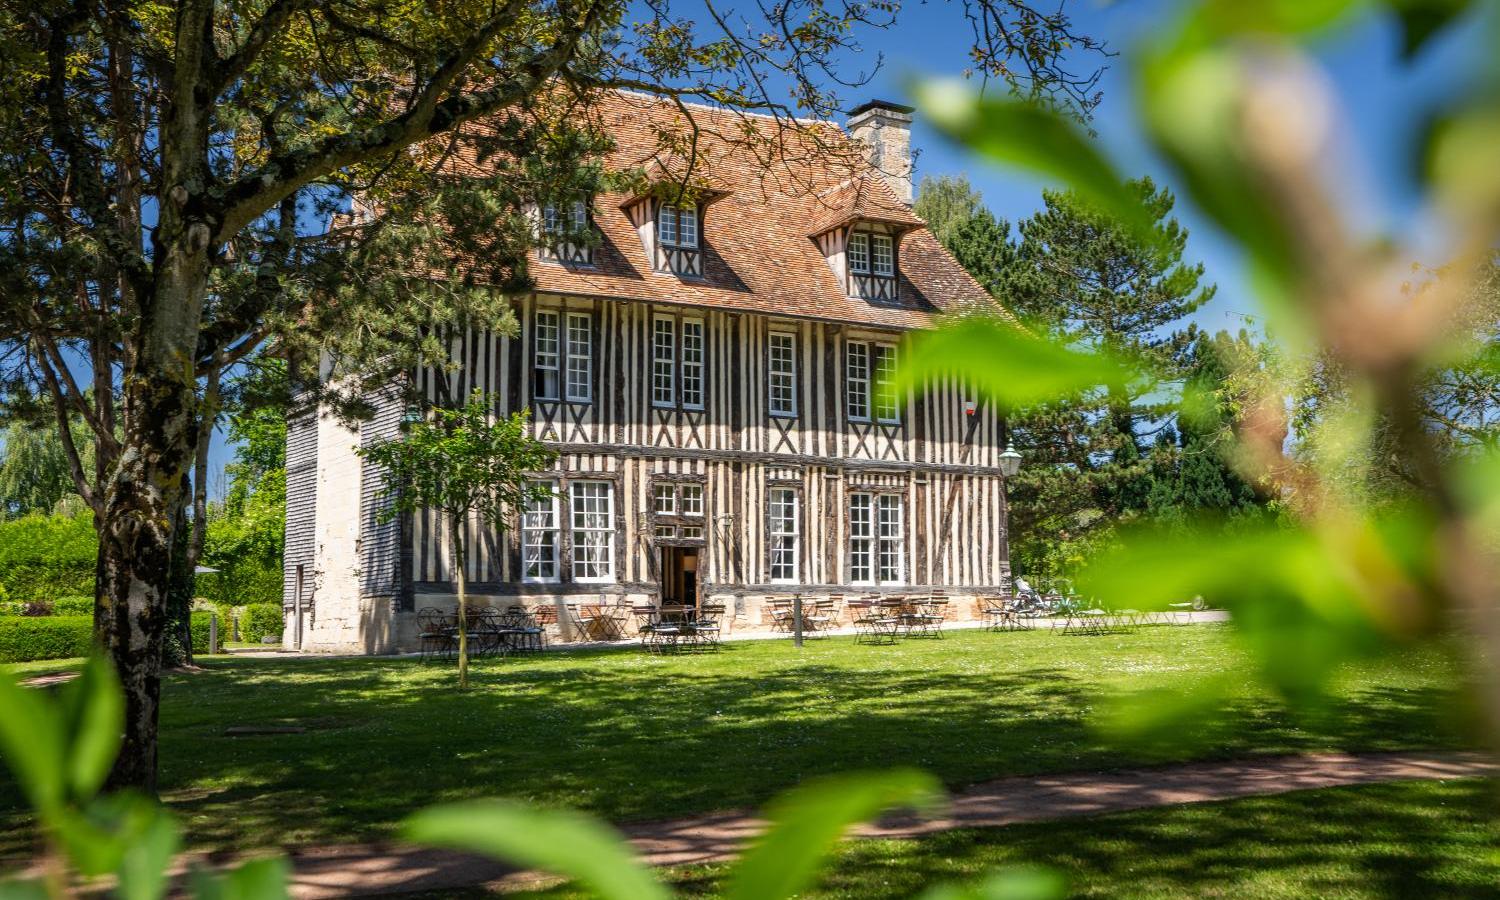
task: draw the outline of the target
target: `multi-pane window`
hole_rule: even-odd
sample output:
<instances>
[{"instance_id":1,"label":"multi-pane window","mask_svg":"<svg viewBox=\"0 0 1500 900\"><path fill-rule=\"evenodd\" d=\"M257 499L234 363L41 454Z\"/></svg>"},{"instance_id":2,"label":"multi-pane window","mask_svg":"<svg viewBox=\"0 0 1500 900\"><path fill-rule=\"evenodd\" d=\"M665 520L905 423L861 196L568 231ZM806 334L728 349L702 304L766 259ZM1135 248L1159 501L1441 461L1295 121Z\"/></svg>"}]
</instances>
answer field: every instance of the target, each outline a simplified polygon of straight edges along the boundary
<instances>
[{"instance_id":1,"label":"multi-pane window","mask_svg":"<svg viewBox=\"0 0 1500 900\"><path fill-rule=\"evenodd\" d=\"M856 232L850 235L847 252L848 256L848 265L851 272L860 273L869 273L870 252L869 245L870 235L865 232Z\"/></svg>"},{"instance_id":2,"label":"multi-pane window","mask_svg":"<svg viewBox=\"0 0 1500 900\"><path fill-rule=\"evenodd\" d=\"M901 496L892 494L853 493L849 495L850 577L853 583L901 584L904 577L904 534Z\"/></svg>"},{"instance_id":3,"label":"multi-pane window","mask_svg":"<svg viewBox=\"0 0 1500 900\"><path fill-rule=\"evenodd\" d=\"M528 500L521 517L521 530L523 581L538 582L556 581L558 577L558 559L559 537L557 499L555 493L541 499ZM549 491L555 490L555 484L551 482L542 482Z\"/></svg>"},{"instance_id":4,"label":"multi-pane window","mask_svg":"<svg viewBox=\"0 0 1500 900\"><path fill-rule=\"evenodd\" d=\"M684 319L682 323L681 348L682 357L681 370L681 403L686 408L701 409L704 404L704 323L700 320Z\"/></svg>"},{"instance_id":5,"label":"multi-pane window","mask_svg":"<svg viewBox=\"0 0 1500 900\"><path fill-rule=\"evenodd\" d=\"M894 373L896 347L891 344L850 341L846 346L846 370L845 375L847 415L850 420L869 421L873 407L874 418L885 423L899 423L900 418L898 397L893 392L886 390Z\"/></svg>"},{"instance_id":6,"label":"multi-pane window","mask_svg":"<svg viewBox=\"0 0 1500 900\"><path fill-rule=\"evenodd\" d=\"M657 317L653 322L652 355L652 404L658 406L675 406L675 323L671 317Z\"/></svg>"},{"instance_id":7,"label":"multi-pane window","mask_svg":"<svg viewBox=\"0 0 1500 900\"><path fill-rule=\"evenodd\" d=\"M850 235L847 249L849 269L851 273L887 277L893 277L895 273L895 257L894 238L887 234L878 234L857 230Z\"/></svg>"},{"instance_id":8,"label":"multi-pane window","mask_svg":"<svg viewBox=\"0 0 1500 900\"><path fill-rule=\"evenodd\" d=\"M653 490L653 500L654 510L657 515L673 516L677 514L677 492L676 485L670 483L656 484Z\"/></svg>"},{"instance_id":9,"label":"multi-pane window","mask_svg":"<svg viewBox=\"0 0 1500 900\"><path fill-rule=\"evenodd\" d=\"M693 248L698 246L699 232L697 207L692 205L674 206L663 204L658 213L658 236L662 244L671 246Z\"/></svg>"},{"instance_id":10,"label":"multi-pane window","mask_svg":"<svg viewBox=\"0 0 1500 900\"><path fill-rule=\"evenodd\" d=\"M868 420L870 412L870 370L869 345L862 342L849 342L846 346L846 387L847 415L852 420Z\"/></svg>"},{"instance_id":11,"label":"multi-pane window","mask_svg":"<svg viewBox=\"0 0 1500 900\"><path fill-rule=\"evenodd\" d=\"M703 516L703 486L695 484L684 484L681 488L681 512L682 516L697 517Z\"/></svg>"},{"instance_id":12,"label":"multi-pane window","mask_svg":"<svg viewBox=\"0 0 1500 900\"><path fill-rule=\"evenodd\" d=\"M704 488L702 484L666 481L655 483L652 487L652 506L655 521L654 532L657 538L701 540L704 535Z\"/></svg>"},{"instance_id":13,"label":"multi-pane window","mask_svg":"<svg viewBox=\"0 0 1500 900\"><path fill-rule=\"evenodd\" d=\"M581 199L562 204L550 202L543 207L544 233L550 238L562 238L569 229L575 234L583 232L587 226L587 202ZM565 211L568 218L564 220Z\"/></svg>"},{"instance_id":14,"label":"multi-pane window","mask_svg":"<svg viewBox=\"0 0 1500 900\"><path fill-rule=\"evenodd\" d=\"M895 347L887 344L873 344L871 350L874 379L874 405L876 418L882 422L894 423L899 421L898 401L895 392L889 389L895 369Z\"/></svg>"},{"instance_id":15,"label":"multi-pane window","mask_svg":"<svg viewBox=\"0 0 1500 900\"><path fill-rule=\"evenodd\" d=\"M770 581L788 583L797 581L799 539L799 523L797 493L793 488L770 488L768 509L770 552Z\"/></svg>"},{"instance_id":16,"label":"multi-pane window","mask_svg":"<svg viewBox=\"0 0 1500 900\"><path fill-rule=\"evenodd\" d=\"M796 391L795 336L789 333L773 332L768 335L768 371L769 411L773 416L797 416Z\"/></svg>"},{"instance_id":17,"label":"multi-pane window","mask_svg":"<svg viewBox=\"0 0 1500 900\"><path fill-rule=\"evenodd\" d=\"M613 486L608 481L576 481L570 487L572 521L572 574L575 582L605 582L613 579L613 545L614 531L612 502Z\"/></svg>"},{"instance_id":18,"label":"multi-pane window","mask_svg":"<svg viewBox=\"0 0 1500 900\"><path fill-rule=\"evenodd\" d=\"M564 318L556 311L538 310L534 317L533 356L534 381L533 398L539 400L554 400L565 399L572 402L591 402L593 364L592 316L585 312L570 312L565 315L566 334L562 333ZM560 379L564 381L565 397L560 395Z\"/></svg>"},{"instance_id":19,"label":"multi-pane window","mask_svg":"<svg viewBox=\"0 0 1500 900\"><path fill-rule=\"evenodd\" d=\"M903 579L903 522L901 498L897 495L883 494L877 496L877 535L878 543L877 580L884 584L900 584Z\"/></svg>"},{"instance_id":20,"label":"multi-pane window","mask_svg":"<svg viewBox=\"0 0 1500 900\"><path fill-rule=\"evenodd\" d=\"M575 402L590 402L592 395L592 368L593 358L591 316L586 313L567 313L566 369L566 399Z\"/></svg>"},{"instance_id":21,"label":"multi-pane window","mask_svg":"<svg viewBox=\"0 0 1500 900\"><path fill-rule=\"evenodd\" d=\"M876 275L889 277L894 275L894 245L891 235L871 235L872 265L872 272Z\"/></svg>"},{"instance_id":22,"label":"multi-pane window","mask_svg":"<svg viewBox=\"0 0 1500 900\"><path fill-rule=\"evenodd\" d=\"M560 352L559 319L557 312L540 310L535 313L533 342L534 350L534 381L533 394L535 399L558 400Z\"/></svg>"},{"instance_id":23,"label":"multi-pane window","mask_svg":"<svg viewBox=\"0 0 1500 900\"><path fill-rule=\"evenodd\" d=\"M850 578L852 583L869 583L874 581L873 572L873 560L874 546L873 535L872 494L855 493L849 496L850 571Z\"/></svg>"},{"instance_id":24,"label":"multi-pane window","mask_svg":"<svg viewBox=\"0 0 1500 900\"><path fill-rule=\"evenodd\" d=\"M685 409L703 410L705 401L706 334L703 319L685 318L679 323L674 316L662 315L653 319L651 349L651 403L657 407L681 407Z\"/></svg>"}]
</instances>

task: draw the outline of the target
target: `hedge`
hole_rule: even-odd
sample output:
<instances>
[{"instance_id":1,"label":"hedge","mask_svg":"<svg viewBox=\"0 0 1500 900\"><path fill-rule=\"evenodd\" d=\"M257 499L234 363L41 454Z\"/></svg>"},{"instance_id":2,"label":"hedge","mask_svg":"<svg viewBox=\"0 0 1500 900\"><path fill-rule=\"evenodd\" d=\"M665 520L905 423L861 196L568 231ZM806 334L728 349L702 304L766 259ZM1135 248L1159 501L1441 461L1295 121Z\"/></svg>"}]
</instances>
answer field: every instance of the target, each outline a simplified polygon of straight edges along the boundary
<instances>
[{"instance_id":1,"label":"hedge","mask_svg":"<svg viewBox=\"0 0 1500 900\"><path fill-rule=\"evenodd\" d=\"M90 595L94 587L97 543L91 513L82 513L73 517L32 515L0 523L0 583L11 600L49 600L60 596Z\"/></svg>"},{"instance_id":2,"label":"hedge","mask_svg":"<svg viewBox=\"0 0 1500 900\"><path fill-rule=\"evenodd\" d=\"M93 621L91 616L50 616L46 617L7 617L0 620L0 662L5 663L89 656L93 646Z\"/></svg>"},{"instance_id":3,"label":"hedge","mask_svg":"<svg viewBox=\"0 0 1500 900\"><path fill-rule=\"evenodd\" d=\"M195 611L190 613L190 624L193 654L209 654L210 621L214 613L204 611ZM221 643L226 640L224 625L221 619L219 630L219 639Z\"/></svg>"},{"instance_id":4,"label":"hedge","mask_svg":"<svg viewBox=\"0 0 1500 900\"><path fill-rule=\"evenodd\" d=\"M283 629L283 617L282 608L279 603L258 603L247 605L240 619L241 640L257 644L265 636L281 636Z\"/></svg>"}]
</instances>

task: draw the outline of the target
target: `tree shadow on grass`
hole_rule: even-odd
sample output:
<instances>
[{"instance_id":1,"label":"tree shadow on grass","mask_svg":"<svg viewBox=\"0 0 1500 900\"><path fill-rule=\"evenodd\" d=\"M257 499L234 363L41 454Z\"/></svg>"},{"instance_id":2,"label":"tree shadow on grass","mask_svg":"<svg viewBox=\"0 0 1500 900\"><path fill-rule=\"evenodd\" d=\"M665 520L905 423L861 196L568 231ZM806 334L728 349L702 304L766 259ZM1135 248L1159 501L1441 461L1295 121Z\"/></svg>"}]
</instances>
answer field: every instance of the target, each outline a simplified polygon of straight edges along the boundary
<instances>
[{"instance_id":1,"label":"tree shadow on grass","mask_svg":"<svg viewBox=\"0 0 1500 900\"><path fill-rule=\"evenodd\" d=\"M934 882L971 880L998 866L1043 865L1065 874L1074 896L1155 897L1251 896L1258 897L1500 897L1500 862L1491 851L1500 834L1493 783L1474 780L1394 784L1321 790L1030 825L946 832L920 841L850 843L815 896L905 897ZM713 880L690 876L683 885L689 894L710 891Z\"/></svg>"},{"instance_id":2,"label":"tree shadow on grass","mask_svg":"<svg viewBox=\"0 0 1500 900\"><path fill-rule=\"evenodd\" d=\"M659 819L718 809L752 807L805 778L854 769L918 766L956 786L1006 775L1110 768L1143 763L1318 749L1393 749L1453 743L1438 711L1452 704L1451 692L1430 687L1371 687L1342 694L1319 723L1299 722L1267 699L1241 695L1158 744L1123 747L1090 725L1107 694L1086 664L1072 664L1040 635L975 635L887 648L857 647L840 638L813 642L799 655L779 641L731 644L718 654L661 658L619 648L477 663L473 691L457 692L452 667L404 659L232 661L193 678L168 680L163 708L162 781L166 798L187 824L191 844L246 849L270 844L351 842L390 837L404 815L436 802L495 795L580 808L618 822ZM309 730L299 735L225 737L224 728L238 724L301 724ZM16 805L14 787L0 784L0 805Z\"/></svg>"}]
</instances>

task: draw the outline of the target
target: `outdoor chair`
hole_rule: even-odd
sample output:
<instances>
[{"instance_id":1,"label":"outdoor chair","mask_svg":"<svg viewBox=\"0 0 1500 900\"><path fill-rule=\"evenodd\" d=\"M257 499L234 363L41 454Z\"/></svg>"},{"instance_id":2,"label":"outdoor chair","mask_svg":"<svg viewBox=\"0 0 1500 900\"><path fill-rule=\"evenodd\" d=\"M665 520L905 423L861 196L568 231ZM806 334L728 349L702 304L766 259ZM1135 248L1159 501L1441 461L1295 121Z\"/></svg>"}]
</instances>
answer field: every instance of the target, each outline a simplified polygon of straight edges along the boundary
<instances>
[{"instance_id":1,"label":"outdoor chair","mask_svg":"<svg viewBox=\"0 0 1500 900\"><path fill-rule=\"evenodd\" d=\"M903 622L907 636L928 637L942 639L942 623L945 618L944 611L948 602L946 598L910 599L902 614Z\"/></svg>"},{"instance_id":2,"label":"outdoor chair","mask_svg":"<svg viewBox=\"0 0 1500 900\"><path fill-rule=\"evenodd\" d=\"M812 601L805 601L803 607L803 626L806 633L813 634L824 633L836 624L837 618L837 601L828 598Z\"/></svg>"},{"instance_id":3,"label":"outdoor chair","mask_svg":"<svg viewBox=\"0 0 1500 900\"><path fill-rule=\"evenodd\" d=\"M857 600L848 601L856 632L856 643L877 644L894 644L898 636L899 620L890 613L891 608L878 596L871 595Z\"/></svg>"},{"instance_id":4,"label":"outdoor chair","mask_svg":"<svg viewBox=\"0 0 1500 900\"><path fill-rule=\"evenodd\" d=\"M685 624L683 629L687 644L691 649L719 649L721 636L721 623L726 607L721 604L711 604L701 607L691 621Z\"/></svg>"},{"instance_id":5,"label":"outdoor chair","mask_svg":"<svg viewBox=\"0 0 1500 900\"><path fill-rule=\"evenodd\" d=\"M503 638L512 652L537 652L546 648L546 631L522 605L510 605L502 616Z\"/></svg>"},{"instance_id":6,"label":"outdoor chair","mask_svg":"<svg viewBox=\"0 0 1500 900\"><path fill-rule=\"evenodd\" d=\"M776 632L785 633L792 631L792 622L793 602L791 598L768 598L767 605L770 611L772 630Z\"/></svg>"},{"instance_id":7,"label":"outdoor chair","mask_svg":"<svg viewBox=\"0 0 1500 900\"><path fill-rule=\"evenodd\" d=\"M493 607L485 606L470 611L468 633L471 650L475 656L506 655L509 649L505 641L506 629L502 616Z\"/></svg>"},{"instance_id":8,"label":"outdoor chair","mask_svg":"<svg viewBox=\"0 0 1500 900\"><path fill-rule=\"evenodd\" d=\"M1007 601L1012 599L1004 596L998 597L975 596L976 610L986 630L991 631L1001 631L1008 630L1013 623L1011 610Z\"/></svg>"},{"instance_id":9,"label":"outdoor chair","mask_svg":"<svg viewBox=\"0 0 1500 900\"><path fill-rule=\"evenodd\" d=\"M418 612L418 620L419 656L424 660L436 658L448 658L457 651L456 626L456 619L436 607L427 607Z\"/></svg>"}]
</instances>

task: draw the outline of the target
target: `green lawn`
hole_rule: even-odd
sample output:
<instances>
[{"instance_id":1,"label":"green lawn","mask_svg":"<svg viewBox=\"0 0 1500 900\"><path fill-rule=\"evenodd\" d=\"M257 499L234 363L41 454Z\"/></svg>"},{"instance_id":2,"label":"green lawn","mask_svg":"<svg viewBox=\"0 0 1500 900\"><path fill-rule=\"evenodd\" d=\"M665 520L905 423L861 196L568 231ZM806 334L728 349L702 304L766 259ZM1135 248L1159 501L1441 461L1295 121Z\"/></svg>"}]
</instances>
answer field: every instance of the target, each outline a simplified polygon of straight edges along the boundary
<instances>
[{"instance_id":1,"label":"green lawn","mask_svg":"<svg viewBox=\"0 0 1500 900\"><path fill-rule=\"evenodd\" d=\"M1500 897L1500 815L1493 781L1464 780L1449 782L1415 782L1313 791L1010 827L946 832L919 840L849 841L826 867L820 888L801 895L812 900L878 900L913 897L936 883L974 883L1000 868L1043 866L1062 878L1070 896L1124 898L1367 898ZM714 896L726 866L674 868L665 875L684 896ZM558 900L582 896L567 886L520 896ZM416 896L474 898L491 896L483 889Z\"/></svg>"},{"instance_id":2,"label":"green lawn","mask_svg":"<svg viewBox=\"0 0 1500 900\"><path fill-rule=\"evenodd\" d=\"M192 844L218 848L388 838L403 815L436 801L497 794L581 808L616 821L662 818L720 808L752 806L808 776L857 768L903 765L924 766L954 786L1007 774L1105 768L1144 762L1306 750L1378 750L1461 745L1456 667L1441 647L1411 652L1389 663L1349 673L1330 706L1314 719L1297 719L1249 684L1245 664L1222 625L1104 637L956 632L941 641L908 641L893 647L863 647L844 637L810 642L800 655L785 641L738 642L713 655L658 658L630 649L556 654L478 664L475 690L458 694L452 668L404 659L312 660L221 658L205 660L205 673L169 677L163 704L162 780L166 798L185 821ZM1230 697L1218 715L1201 717L1152 746L1120 747L1091 728L1092 715L1121 693L1186 684L1228 673ZM225 737L227 725L294 722L309 729L299 736ZM23 853L13 815L0 820L1 854ZM0 810L17 805L14 786L0 784Z\"/></svg>"}]
</instances>

